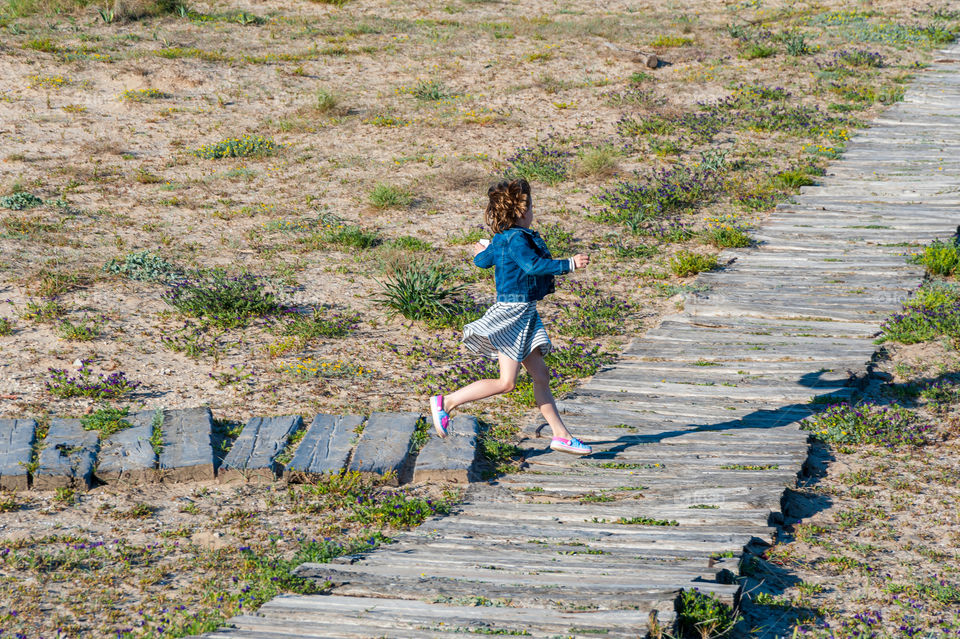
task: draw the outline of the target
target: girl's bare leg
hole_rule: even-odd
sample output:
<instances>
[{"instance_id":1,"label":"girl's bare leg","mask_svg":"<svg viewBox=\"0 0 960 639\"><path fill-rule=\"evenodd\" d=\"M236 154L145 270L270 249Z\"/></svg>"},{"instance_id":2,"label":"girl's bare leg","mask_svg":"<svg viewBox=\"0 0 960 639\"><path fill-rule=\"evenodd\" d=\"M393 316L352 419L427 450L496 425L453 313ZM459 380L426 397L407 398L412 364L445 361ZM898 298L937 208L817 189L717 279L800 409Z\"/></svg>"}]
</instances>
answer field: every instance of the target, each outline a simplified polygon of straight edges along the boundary
<instances>
[{"instance_id":1,"label":"girl's bare leg","mask_svg":"<svg viewBox=\"0 0 960 639\"><path fill-rule=\"evenodd\" d=\"M553 432L553 436L567 439L571 437L560 416L556 406L555 401L549 386L549 370L544 361L539 349L535 349L522 363L533 381L535 401L543 416L550 426Z\"/></svg>"},{"instance_id":2,"label":"girl's bare leg","mask_svg":"<svg viewBox=\"0 0 960 639\"><path fill-rule=\"evenodd\" d=\"M498 357L500 372L500 379L485 379L474 382L444 397L444 410L448 412L465 403L482 399L513 390L521 364L502 354Z\"/></svg>"}]
</instances>

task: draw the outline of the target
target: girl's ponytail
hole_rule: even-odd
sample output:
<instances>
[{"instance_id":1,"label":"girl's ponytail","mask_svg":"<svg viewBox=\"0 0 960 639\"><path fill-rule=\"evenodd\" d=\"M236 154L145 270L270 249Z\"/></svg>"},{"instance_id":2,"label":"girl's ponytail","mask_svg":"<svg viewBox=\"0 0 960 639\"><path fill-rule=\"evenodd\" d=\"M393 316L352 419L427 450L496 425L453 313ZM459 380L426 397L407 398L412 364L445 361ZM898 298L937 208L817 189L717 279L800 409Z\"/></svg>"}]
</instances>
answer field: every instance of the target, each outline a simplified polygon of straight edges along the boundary
<instances>
[{"instance_id":1,"label":"girl's ponytail","mask_svg":"<svg viewBox=\"0 0 960 639\"><path fill-rule=\"evenodd\" d=\"M489 202L484 215L485 221L494 233L499 233L511 227L524 215L531 200L531 191L529 183L525 179L522 178L510 181L503 180L490 187L488 191Z\"/></svg>"}]
</instances>

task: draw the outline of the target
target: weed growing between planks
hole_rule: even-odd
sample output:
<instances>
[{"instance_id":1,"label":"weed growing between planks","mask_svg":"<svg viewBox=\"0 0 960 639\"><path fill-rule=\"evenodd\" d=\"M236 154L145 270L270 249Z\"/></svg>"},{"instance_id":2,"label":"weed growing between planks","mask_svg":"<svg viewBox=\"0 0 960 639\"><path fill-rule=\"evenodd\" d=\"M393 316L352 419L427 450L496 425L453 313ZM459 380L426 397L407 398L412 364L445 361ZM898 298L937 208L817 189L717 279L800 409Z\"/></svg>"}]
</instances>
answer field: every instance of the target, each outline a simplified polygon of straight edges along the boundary
<instances>
[{"instance_id":1,"label":"weed growing between planks","mask_svg":"<svg viewBox=\"0 0 960 639\"><path fill-rule=\"evenodd\" d=\"M101 440L107 438L115 433L125 429L129 428L133 425L126 419L129 415L129 407L112 407L107 405L103 405L91 413L80 418L83 429L97 431Z\"/></svg>"},{"instance_id":2,"label":"weed growing between planks","mask_svg":"<svg viewBox=\"0 0 960 639\"><path fill-rule=\"evenodd\" d=\"M722 638L730 635L738 619L738 614L727 605L717 599L709 593L704 593L695 588L687 590L683 590L677 602L677 620L684 637Z\"/></svg>"}]
</instances>

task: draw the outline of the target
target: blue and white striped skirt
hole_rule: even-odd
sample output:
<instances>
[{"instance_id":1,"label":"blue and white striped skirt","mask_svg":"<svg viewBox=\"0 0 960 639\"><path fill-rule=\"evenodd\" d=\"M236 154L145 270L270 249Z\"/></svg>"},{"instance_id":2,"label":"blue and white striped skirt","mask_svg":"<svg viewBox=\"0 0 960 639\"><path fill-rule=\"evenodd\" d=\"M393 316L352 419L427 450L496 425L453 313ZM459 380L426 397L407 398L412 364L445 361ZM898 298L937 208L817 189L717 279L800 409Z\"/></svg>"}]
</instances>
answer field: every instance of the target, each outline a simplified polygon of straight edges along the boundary
<instances>
[{"instance_id":1,"label":"blue and white striped skirt","mask_svg":"<svg viewBox=\"0 0 960 639\"><path fill-rule=\"evenodd\" d=\"M498 302L491 306L481 318L464 326L464 343L470 349L485 356L497 357L500 352L517 362L521 362L538 347L542 356L552 351L552 345L537 311L537 306L535 302L506 303Z\"/></svg>"}]
</instances>

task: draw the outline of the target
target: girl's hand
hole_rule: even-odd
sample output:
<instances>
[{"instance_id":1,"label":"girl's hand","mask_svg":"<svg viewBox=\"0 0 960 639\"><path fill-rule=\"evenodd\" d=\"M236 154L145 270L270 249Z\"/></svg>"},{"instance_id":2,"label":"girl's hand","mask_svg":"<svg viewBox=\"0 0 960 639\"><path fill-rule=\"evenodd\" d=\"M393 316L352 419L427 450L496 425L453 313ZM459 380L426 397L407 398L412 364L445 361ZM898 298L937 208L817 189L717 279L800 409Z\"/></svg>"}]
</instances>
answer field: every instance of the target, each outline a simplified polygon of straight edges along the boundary
<instances>
[{"instance_id":1,"label":"girl's hand","mask_svg":"<svg viewBox=\"0 0 960 639\"><path fill-rule=\"evenodd\" d=\"M580 269L584 268L589 265L590 259L589 255L585 254L575 254L573 258L576 269Z\"/></svg>"},{"instance_id":2,"label":"girl's hand","mask_svg":"<svg viewBox=\"0 0 960 639\"><path fill-rule=\"evenodd\" d=\"M475 256L487 248L488 247L480 242L478 242L473 245L473 252L474 256Z\"/></svg>"}]
</instances>

